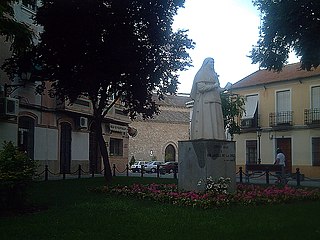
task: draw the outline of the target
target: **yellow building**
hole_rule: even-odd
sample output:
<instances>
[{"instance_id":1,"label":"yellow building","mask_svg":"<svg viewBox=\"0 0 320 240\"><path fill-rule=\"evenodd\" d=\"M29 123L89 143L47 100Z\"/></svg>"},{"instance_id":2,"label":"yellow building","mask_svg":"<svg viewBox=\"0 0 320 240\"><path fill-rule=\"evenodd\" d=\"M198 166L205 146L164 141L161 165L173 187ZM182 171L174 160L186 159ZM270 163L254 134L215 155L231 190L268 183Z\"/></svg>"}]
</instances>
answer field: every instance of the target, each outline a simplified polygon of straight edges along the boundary
<instances>
[{"instance_id":1,"label":"yellow building","mask_svg":"<svg viewBox=\"0 0 320 240\"><path fill-rule=\"evenodd\" d=\"M286 65L280 73L264 70L259 70L232 85L232 92L246 97L245 113L240 120L241 122L241 134L233 136L236 142L237 154L237 166L244 166L246 162L251 163L272 164L275 158L277 148L281 148L286 156L286 169L290 172L295 172L296 168L300 168L300 172L304 174L308 177L320 177L320 69L318 68L312 71L299 70L300 63Z\"/></svg>"}]
</instances>

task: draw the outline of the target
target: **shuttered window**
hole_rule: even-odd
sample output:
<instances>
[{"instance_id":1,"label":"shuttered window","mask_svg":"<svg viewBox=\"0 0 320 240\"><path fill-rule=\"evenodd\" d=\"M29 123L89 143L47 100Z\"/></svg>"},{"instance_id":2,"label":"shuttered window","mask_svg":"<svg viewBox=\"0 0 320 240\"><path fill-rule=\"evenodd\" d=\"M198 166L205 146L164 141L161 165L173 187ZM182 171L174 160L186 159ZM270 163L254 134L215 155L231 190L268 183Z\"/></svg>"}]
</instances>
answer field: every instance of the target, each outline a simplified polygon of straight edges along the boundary
<instances>
[{"instance_id":1,"label":"shuttered window","mask_svg":"<svg viewBox=\"0 0 320 240\"><path fill-rule=\"evenodd\" d=\"M317 138L312 138L312 165L315 166L320 166L320 137L315 137Z\"/></svg>"},{"instance_id":2,"label":"shuttered window","mask_svg":"<svg viewBox=\"0 0 320 240\"><path fill-rule=\"evenodd\" d=\"M292 122L291 107L291 95L290 90L286 90L284 91L280 91L276 92L276 120L277 124L284 124Z\"/></svg>"},{"instance_id":3,"label":"shuttered window","mask_svg":"<svg viewBox=\"0 0 320 240\"><path fill-rule=\"evenodd\" d=\"M320 109L320 86L315 86L317 87L312 87L311 90L311 108L314 109Z\"/></svg>"},{"instance_id":4,"label":"shuttered window","mask_svg":"<svg viewBox=\"0 0 320 240\"><path fill-rule=\"evenodd\" d=\"M277 111L278 113L282 112L291 111L291 105L290 94L290 90L287 90L283 91L279 91L276 93Z\"/></svg>"},{"instance_id":5,"label":"shuttered window","mask_svg":"<svg viewBox=\"0 0 320 240\"><path fill-rule=\"evenodd\" d=\"M35 122L33 118L25 116L23 116L18 118L18 146L19 150L25 152L32 159L34 159L34 134Z\"/></svg>"}]
</instances>

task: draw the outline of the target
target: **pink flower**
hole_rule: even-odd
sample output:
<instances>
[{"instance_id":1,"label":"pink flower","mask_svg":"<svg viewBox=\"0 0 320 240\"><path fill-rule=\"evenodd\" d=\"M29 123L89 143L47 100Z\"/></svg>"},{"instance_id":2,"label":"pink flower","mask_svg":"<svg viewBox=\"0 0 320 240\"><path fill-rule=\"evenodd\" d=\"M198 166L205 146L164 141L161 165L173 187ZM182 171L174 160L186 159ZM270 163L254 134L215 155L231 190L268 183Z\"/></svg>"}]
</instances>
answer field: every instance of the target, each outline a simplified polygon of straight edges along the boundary
<instances>
[{"instance_id":1,"label":"pink flower","mask_svg":"<svg viewBox=\"0 0 320 240\"><path fill-rule=\"evenodd\" d=\"M108 191L119 195L132 196L139 198L155 200L159 202L168 203L181 206L188 206L204 208L227 206L231 204L242 205L246 205L286 203L290 201L309 200L320 200L320 193L319 189L304 189L291 187L287 185L281 188L277 186L266 186L238 184L236 193L232 194L225 194L221 192L212 191L208 191L204 193L190 192L185 192L179 191L176 184L152 184L146 185L138 184L134 184L130 186L115 186L109 189L103 188L99 189L102 192ZM97 189L93 189L93 191L98 191Z\"/></svg>"}]
</instances>

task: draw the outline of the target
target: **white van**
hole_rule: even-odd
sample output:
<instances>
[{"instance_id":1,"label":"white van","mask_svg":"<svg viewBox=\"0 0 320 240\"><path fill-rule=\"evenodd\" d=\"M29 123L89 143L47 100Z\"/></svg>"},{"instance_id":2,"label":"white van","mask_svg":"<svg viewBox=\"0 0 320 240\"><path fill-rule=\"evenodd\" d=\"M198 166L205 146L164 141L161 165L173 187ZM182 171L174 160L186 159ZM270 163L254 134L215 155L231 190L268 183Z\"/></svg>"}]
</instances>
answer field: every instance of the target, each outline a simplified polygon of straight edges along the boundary
<instances>
[{"instance_id":1,"label":"white van","mask_svg":"<svg viewBox=\"0 0 320 240\"><path fill-rule=\"evenodd\" d=\"M134 163L131 167L131 169L133 173L136 172L140 172L141 167L142 165L145 166L147 165L148 161L138 161Z\"/></svg>"}]
</instances>

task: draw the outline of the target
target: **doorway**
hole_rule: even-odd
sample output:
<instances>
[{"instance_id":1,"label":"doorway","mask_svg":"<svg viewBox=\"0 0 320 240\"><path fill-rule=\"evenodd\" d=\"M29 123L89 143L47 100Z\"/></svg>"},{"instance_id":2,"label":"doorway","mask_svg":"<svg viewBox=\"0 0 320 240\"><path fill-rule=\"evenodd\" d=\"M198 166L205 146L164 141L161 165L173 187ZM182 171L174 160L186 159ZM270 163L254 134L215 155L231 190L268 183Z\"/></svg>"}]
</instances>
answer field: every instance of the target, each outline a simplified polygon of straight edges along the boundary
<instances>
[{"instance_id":1,"label":"doorway","mask_svg":"<svg viewBox=\"0 0 320 240\"><path fill-rule=\"evenodd\" d=\"M176 159L175 154L176 156L176 151L173 145L171 144L170 144L166 147L165 152L165 162L171 161L175 161Z\"/></svg>"},{"instance_id":2,"label":"doorway","mask_svg":"<svg viewBox=\"0 0 320 240\"><path fill-rule=\"evenodd\" d=\"M61 123L60 142L60 173L70 173L71 159L71 135L72 129L70 124L63 122L65 123Z\"/></svg>"},{"instance_id":3,"label":"doorway","mask_svg":"<svg viewBox=\"0 0 320 240\"><path fill-rule=\"evenodd\" d=\"M291 138L279 138L277 139L276 140L276 149L279 148L282 150L285 156L285 169L287 173L291 173L292 171L292 153L291 142Z\"/></svg>"},{"instance_id":4,"label":"doorway","mask_svg":"<svg viewBox=\"0 0 320 240\"><path fill-rule=\"evenodd\" d=\"M94 123L90 125L89 142L89 156L90 172L99 173L101 173L101 156L99 147L97 139L97 136L95 128L95 123Z\"/></svg>"}]
</instances>

